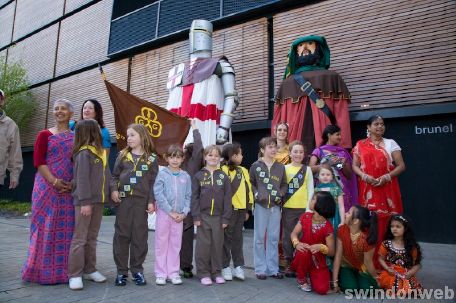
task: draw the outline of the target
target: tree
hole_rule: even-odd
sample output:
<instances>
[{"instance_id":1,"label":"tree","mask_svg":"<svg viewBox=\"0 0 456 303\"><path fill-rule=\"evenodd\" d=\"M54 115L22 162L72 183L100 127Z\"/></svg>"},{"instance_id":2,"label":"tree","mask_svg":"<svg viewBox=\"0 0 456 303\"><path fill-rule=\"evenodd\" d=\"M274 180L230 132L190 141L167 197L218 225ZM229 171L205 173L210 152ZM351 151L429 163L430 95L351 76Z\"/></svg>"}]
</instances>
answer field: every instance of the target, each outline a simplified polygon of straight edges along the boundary
<instances>
[{"instance_id":1,"label":"tree","mask_svg":"<svg viewBox=\"0 0 456 303\"><path fill-rule=\"evenodd\" d=\"M3 108L9 117L15 121L21 132L24 132L30 122L33 113L37 107L37 104L29 88L29 84L27 78L27 73L22 64L18 62L11 64L7 63L4 57L0 57L0 87L4 92L6 96L6 102Z\"/></svg>"}]
</instances>

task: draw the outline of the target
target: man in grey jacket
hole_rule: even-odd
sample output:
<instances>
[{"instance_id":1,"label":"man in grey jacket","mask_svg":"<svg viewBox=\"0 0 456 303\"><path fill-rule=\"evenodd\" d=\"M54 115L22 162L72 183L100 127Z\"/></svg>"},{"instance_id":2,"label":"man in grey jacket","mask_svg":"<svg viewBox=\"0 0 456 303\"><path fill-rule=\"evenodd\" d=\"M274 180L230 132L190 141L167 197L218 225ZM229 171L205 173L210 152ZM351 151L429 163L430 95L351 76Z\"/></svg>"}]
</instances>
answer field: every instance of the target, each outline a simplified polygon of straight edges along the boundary
<instances>
[{"instance_id":1,"label":"man in grey jacket","mask_svg":"<svg viewBox=\"0 0 456 303\"><path fill-rule=\"evenodd\" d=\"M10 173L10 178L9 189L13 189L16 188L19 182L19 177L23 167L23 164L19 131L18 127L14 121L6 115L6 113L3 109L6 99L4 92L0 89L0 187L4 186L4 181L7 169Z\"/></svg>"}]
</instances>

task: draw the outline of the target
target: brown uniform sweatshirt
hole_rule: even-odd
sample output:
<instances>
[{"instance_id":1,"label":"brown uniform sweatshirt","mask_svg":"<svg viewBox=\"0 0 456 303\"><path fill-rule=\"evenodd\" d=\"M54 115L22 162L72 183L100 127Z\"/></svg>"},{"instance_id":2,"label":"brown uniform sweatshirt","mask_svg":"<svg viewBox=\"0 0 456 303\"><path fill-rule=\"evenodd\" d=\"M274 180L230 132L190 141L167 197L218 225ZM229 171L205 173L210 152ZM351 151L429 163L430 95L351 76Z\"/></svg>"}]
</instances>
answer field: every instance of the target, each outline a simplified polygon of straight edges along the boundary
<instances>
[{"instance_id":1,"label":"brown uniform sweatshirt","mask_svg":"<svg viewBox=\"0 0 456 303\"><path fill-rule=\"evenodd\" d=\"M131 196L147 199L150 202L155 202L153 187L158 171L158 163L156 155L154 154L148 157L144 155L140 156L134 155L131 153L127 153L127 155L123 157L119 154L116 160L112 174L110 186L111 192L115 191L119 191L119 197L123 198Z\"/></svg>"},{"instance_id":2,"label":"brown uniform sweatshirt","mask_svg":"<svg viewBox=\"0 0 456 303\"><path fill-rule=\"evenodd\" d=\"M204 148L203 146L200 132L196 129L194 130L193 131L193 140L194 138L192 154L190 159L184 159L184 161L181 167L184 171L185 171L192 177L199 171L200 171L203 165L203 154Z\"/></svg>"},{"instance_id":3,"label":"brown uniform sweatshirt","mask_svg":"<svg viewBox=\"0 0 456 303\"><path fill-rule=\"evenodd\" d=\"M227 175L221 170L217 169L212 173L205 168L196 173L192 182L192 194L191 211L194 221L201 221L201 214L206 214L212 216L220 216L222 220L222 224L228 224L230 220L232 211L231 200L232 198L230 181Z\"/></svg>"},{"instance_id":4,"label":"brown uniform sweatshirt","mask_svg":"<svg viewBox=\"0 0 456 303\"><path fill-rule=\"evenodd\" d=\"M91 146L84 146L74 157L74 171L72 195L74 199L74 205L81 206L109 201L109 189L110 171L106 155L97 154L96 149Z\"/></svg>"},{"instance_id":5,"label":"brown uniform sweatshirt","mask_svg":"<svg viewBox=\"0 0 456 303\"><path fill-rule=\"evenodd\" d=\"M255 202L266 208L269 208L275 205L281 206L284 197L288 188L287 180L286 179L285 166L279 162L275 161L269 169L263 160L259 159L251 165L249 172L253 191L255 199Z\"/></svg>"}]
</instances>

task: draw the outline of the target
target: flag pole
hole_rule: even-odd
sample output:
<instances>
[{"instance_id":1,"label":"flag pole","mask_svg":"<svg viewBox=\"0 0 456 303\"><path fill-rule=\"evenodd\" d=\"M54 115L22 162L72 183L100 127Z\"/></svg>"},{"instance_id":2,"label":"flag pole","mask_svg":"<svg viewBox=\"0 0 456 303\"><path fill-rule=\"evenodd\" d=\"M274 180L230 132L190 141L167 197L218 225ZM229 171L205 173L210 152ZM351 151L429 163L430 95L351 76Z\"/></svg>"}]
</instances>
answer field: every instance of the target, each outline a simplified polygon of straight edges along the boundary
<instances>
[{"instance_id":1,"label":"flag pole","mask_svg":"<svg viewBox=\"0 0 456 303\"><path fill-rule=\"evenodd\" d=\"M106 76L101 65L101 63L98 63L99 70L103 81L106 81Z\"/></svg>"}]
</instances>

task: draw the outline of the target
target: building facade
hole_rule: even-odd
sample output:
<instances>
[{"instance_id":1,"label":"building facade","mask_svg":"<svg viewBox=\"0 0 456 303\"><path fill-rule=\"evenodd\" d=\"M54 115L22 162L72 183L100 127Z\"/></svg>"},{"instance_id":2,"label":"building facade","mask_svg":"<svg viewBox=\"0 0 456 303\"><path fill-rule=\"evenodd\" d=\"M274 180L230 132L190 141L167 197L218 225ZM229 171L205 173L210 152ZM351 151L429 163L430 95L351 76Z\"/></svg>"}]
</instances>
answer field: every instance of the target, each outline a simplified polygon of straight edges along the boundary
<instances>
[{"instance_id":1,"label":"building facade","mask_svg":"<svg viewBox=\"0 0 456 303\"><path fill-rule=\"evenodd\" d=\"M88 98L97 98L103 105L106 124L111 133L115 133L112 107L97 67L101 63L109 81L142 98L163 106L167 100L166 80L169 68L189 58L188 31L192 19L207 19L214 23L213 55L226 55L236 70L236 84L240 99L233 128L233 138L242 143L247 166L255 160L258 148L256 142L270 131L274 95L281 82L289 46L295 38L310 34L325 35L331 50L331 69L338 71L346 82L352 97L350 106L353 143L365 135L365 120L374 113L385 117L387 126L386 137L395 139L402 147L407 170L400 178L405 210L415 223L419 239L432 242L456 243L454 215L456 208L453 202L456 193L452 180L456 180L456 166L450 156L456 144L456 2L452 0L413 0L360 1L352 0L303 1L175 0L91 0L0 0L0 58L9 62L21 61L27 70L32 92L40 104L29 129L21 134L26 168L21 179L21 189L13 193L1 193L25 200L30 196L33 174L31 156L36 133L52 124L51 110L53 101L60 97L74 101L77 119L82 102ZM442 234L440 225L423 222L442 222L449 231Z\"/></svg>"}]
</instances>

